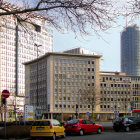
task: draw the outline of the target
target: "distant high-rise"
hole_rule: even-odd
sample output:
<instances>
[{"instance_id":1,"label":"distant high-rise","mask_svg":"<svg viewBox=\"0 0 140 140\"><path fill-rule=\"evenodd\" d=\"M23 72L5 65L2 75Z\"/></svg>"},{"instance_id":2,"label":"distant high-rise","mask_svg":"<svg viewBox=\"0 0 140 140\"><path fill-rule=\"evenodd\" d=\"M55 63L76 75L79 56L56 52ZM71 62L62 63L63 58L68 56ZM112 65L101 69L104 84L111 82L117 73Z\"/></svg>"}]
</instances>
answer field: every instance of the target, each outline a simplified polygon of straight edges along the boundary
<instances>
[{"instance_id":1,"label":"distant high-rise","mask_svg":"<svg viewBox=\"0 0 140 140\"><path fill-rule=\"evenodd\" d=\"M127 75L131 75L140 76L140 30L138 26L136 25L132 25L134 26L130 26L124 29L121 34L121 72L125 72Z\"/></svg>"},{"instance_id":2,"label":"distant high-rise","mask_svg":"<svg viewBox=\"0 0 140 140\"><path fill-rule=\"evenodd\" d=\"M89 50L88 50L84 48L79 47L75 48L64 51L64 53L68 53L79 54L89 54Z\"/></svg>"}]
</instances>

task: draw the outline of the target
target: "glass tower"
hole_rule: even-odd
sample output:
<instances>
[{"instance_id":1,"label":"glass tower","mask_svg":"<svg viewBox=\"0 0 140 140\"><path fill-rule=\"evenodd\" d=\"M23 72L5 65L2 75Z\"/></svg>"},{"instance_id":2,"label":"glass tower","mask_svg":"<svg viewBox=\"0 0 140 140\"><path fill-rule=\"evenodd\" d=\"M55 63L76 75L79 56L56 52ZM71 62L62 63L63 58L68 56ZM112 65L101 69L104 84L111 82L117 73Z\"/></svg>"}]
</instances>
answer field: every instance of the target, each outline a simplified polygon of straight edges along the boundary
<instances>
[{"instance_id":1,"label":"glass tower","mask_svg":"<svg viewBox=\"0 0 140 140\"><path fill-rule=\"evenodd\" d=\"M136 25L132 25L134 26L130 26L124 29L121 34L121 72L125 72L127 75L131 75L140 76L140 31L138 26Z\"/></svg>"}]
</instances>

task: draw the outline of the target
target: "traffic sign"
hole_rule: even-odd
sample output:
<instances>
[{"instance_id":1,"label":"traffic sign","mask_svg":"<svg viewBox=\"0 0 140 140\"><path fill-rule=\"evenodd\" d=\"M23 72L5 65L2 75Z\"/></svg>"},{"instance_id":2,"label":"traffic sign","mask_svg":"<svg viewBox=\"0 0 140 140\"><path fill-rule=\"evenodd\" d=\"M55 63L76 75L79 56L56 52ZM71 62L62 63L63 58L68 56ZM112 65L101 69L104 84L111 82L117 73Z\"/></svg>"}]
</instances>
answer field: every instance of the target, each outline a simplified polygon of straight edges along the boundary
<instances>
[{"instance_id":1,"label":"traffic sign","mask_svg":"<svg viewBox=\"0 0 140 140\"><path fill-rule=\"evenodd\" d=\"M2 95L4 98L8 98L10 96L10 92L8 90L4 90L2 91Z\"/></svg>"},{"instance_id":2,"label":"traffic sign","mask_svg":"<svg viewBox=\"0 0 140 140\"><path fill-rule=\"evenodd\" d=\"M87 113L85 114L89 116L89 112L85 112Z\"/></svg>"},{"instance_id":3,"label":"traffic sign","mask_svg":"<svg viewBox=\"0 0 140 140\"><path fill-rule=\"evenodd\" d=\"M114 114L117 114L119 112L116 110L115 109Z\"/></svg>"}]
</instances>

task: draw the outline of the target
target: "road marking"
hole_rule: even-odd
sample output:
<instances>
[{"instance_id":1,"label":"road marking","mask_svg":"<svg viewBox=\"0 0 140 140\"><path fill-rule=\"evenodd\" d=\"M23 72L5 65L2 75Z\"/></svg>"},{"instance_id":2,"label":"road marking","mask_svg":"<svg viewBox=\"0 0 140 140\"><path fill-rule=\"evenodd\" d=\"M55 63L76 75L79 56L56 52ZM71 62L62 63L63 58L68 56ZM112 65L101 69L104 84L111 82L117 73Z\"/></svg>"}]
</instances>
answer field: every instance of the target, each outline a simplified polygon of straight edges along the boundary
<instances>
[{"instance_id":1,"label":"road marking","mask_svg":"<svg viewBox=\"0 0 140 140\"><path fill-rule=\"evenodd\" d=\"M133 133L132 131L132 133L128 133L128 135L132 135L133 134L133 135L138 134L140 134L140 132L135 132Z\"/></svg>"}]
</instances>

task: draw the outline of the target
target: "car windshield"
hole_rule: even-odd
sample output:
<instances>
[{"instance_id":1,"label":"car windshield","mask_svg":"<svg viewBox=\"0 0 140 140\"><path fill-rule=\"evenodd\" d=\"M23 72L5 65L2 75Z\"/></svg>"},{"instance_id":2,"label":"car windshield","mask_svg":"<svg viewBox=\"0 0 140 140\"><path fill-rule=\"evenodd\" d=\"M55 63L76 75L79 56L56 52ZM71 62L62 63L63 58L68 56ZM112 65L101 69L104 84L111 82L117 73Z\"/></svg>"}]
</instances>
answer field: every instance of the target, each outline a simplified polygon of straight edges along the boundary
<instances>
[{"instance_id":1,"label":"car windshield","mask_svg":"<svg viewBox=\"0 0 140 140\"><path fill-rule=\"evenodd\" d=\"M113 121L121 121L123 119L121 118L117 118Z\"/></svg>"},{"instance_id":2,"label":"car windshield","mask_svg":"<svg viewBox=\"0 0 140 140\"><path fill-rule=\"evenodd\" d=\"M50 122L48 121L35 121L33 124L33 126L50 126Z\"/></svg>"},{"instance_id":3,"label":"car windshield","mask_svg":"<svg viewBox=\"0 0 140 140\"><path fill-rule=\"evenodd\" d=\"M79 120L71 120L66 123L68 124L75 124L79 122Z\"/></svg>"}]
</instances>

